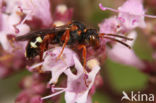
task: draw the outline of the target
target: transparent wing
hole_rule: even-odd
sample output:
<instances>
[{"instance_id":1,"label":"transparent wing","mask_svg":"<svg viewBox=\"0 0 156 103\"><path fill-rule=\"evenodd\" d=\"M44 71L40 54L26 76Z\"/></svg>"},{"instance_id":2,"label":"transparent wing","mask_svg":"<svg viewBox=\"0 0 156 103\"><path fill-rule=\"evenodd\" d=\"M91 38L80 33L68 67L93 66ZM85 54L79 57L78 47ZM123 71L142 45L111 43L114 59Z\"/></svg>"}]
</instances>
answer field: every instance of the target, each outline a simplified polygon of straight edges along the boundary
<instances>
[{"instance_id":1,"label":"transparent wing","mask_svg":"<svg viewBox=\"0 0 156 103\"><path fill-rule=\"evenodd\" d=\"M64 26L59 26L54 28L48 29L42 29L37 31L33 31L21 36L18 36L14 39L17 41L24 41L29 40L35 37L39 36L43 36L47 34L56 34L57 32L64 31L68 29L69 29L69 25L62 25Z\"/></svg>"}]
</instances>

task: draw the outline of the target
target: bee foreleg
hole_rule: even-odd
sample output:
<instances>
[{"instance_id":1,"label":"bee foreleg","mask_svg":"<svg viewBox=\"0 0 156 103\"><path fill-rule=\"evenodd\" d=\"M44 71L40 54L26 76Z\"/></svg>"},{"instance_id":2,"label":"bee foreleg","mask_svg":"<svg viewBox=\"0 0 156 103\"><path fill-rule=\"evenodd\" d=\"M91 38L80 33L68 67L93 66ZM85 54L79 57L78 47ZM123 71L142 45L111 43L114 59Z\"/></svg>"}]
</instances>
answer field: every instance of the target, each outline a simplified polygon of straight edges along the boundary
<instances>
[{"instance_id":1,"label":"bee foreleg","mask_svg":"<svg viewBox=\"0 0 156 103\"><path fill-rule=\"evenodd\" d=\"M68 42L70 38L70 31L68 30L66 30L64 34L65 38L64 39L64 43L61 51L57 58L58 60L60 58L64 50L64 49Z\"/></svg>"}]
</instances>

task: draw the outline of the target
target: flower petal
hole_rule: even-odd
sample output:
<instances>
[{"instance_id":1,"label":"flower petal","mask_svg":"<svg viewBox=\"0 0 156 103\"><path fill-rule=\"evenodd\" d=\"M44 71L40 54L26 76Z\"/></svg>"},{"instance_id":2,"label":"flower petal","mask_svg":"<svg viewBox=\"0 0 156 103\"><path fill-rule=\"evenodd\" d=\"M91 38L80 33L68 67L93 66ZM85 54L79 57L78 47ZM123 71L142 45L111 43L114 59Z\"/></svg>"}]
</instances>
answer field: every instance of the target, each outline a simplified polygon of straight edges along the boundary
<instances>
[{"instance_id":1,"label":"flower petal","mask_svg":"<svg viewBox=\"0 0 156 103\"><path fill-rule=\"evenodd\" d=\"M34 17L41 19L43 23L45 26L49 26L52 22L52 19L50 9L50 4L49 0L22 0L21 4L22 2L22 7L25 11L26 14L31 16L31 17L35 16ZM29 13L28 11L29 9Z\"/></svg>"},{"instance_id":2,"label":"flower petal","mask_svg":"<svg viewBox=\"0 0 156 103\"><path fill-rule=\"evenodd\" d=\"M144 28L146 25L144 19L145 9L144 11L142 0L127 0L123 5L118 8L119 12L119 13L118 17L121 18L125 19L124 20L124 22L120 22L121 26L122 25L127 29L133 29L137 27L139 27Z\"/></svg>"},{"instance_id":3,"label":"flower petal","mask_svg":"<svg viewBox=\"0 0 156 103\"><path fill-rule=\"evenodd\" d=\"M109 49L107 49L107 53L109 57L110 58L114 61L118 62L119 63L132 66L136 67L140 69L143 69L144 68L144 64L135 54L133 50L128 48L121 44L118 43L114 45L112 49L107 48ZM135 31L132 31L128 36L135 39L137 34L136 33ZM132 41L127 41L127 45L128 44L131 46L133 46L134 40Z\"/></svg>"}]
</instances>

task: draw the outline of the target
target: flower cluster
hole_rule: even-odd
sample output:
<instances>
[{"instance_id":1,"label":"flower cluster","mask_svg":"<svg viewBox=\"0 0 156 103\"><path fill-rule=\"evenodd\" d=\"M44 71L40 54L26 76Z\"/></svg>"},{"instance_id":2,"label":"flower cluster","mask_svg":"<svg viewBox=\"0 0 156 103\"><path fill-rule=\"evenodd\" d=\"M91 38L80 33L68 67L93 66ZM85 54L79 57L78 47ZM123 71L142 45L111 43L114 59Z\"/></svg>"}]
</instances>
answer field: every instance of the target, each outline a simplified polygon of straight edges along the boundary
<instances>
[{"instance_id":1,"label":"flower cluster","mask_svg":"<svg viewBox=\"0 0 156 103\"><path fill-rule=\"evenodd\" d=\"M22 93L21 91L20 93L16 99L16 103L39 103L43 102L41 100L42 94L43 96L46 92L46 83L43 82L44 78L42 77L46 75L33 74L33 75L25 77L26 78L23 78L20 84L21 89L23 89Z\"/></svg>"},{"instance_id":2,"label":"flower cluster","mask_svg":"<svg viewBox=\"0 0 156 103\"><path fill-rule=\"evenodd\" d=\"M25 67L26 61L24 55L26 44L26 42L17 42L15 41L15 37L18 36L28 33L32 29L37 29L46 28L51 26L55 24L56 25L62 25L70 21L72 16L72 9L66 9L68 8L64 5L58 5L53 17L50 10L50 4L49 0L23 0L11 0L13 1L7 0L2 0L0 6L1 4L0 13L0 21L1 23L0 28L0 32L1 36L0 41L2 47L1 50L5 51L1 53L0 64L2 65L0 69L1 73L0 72L0 77L3 78L8 76L14 72ZM10 61L10 65L6 62L3 61ZM66 16L66 18L63 17Z\"/></svg>"},{"instance_id":3,"label":"flower cluster","mask_svg":"<svg viewBox=\"0 0 156 103\"><path fill-rule=\"evenodd\" d=\"M6 61L11 60L16 67L18 69L23 67L17 65L26 64L25 61L21 59L24 58L24 51L26 44L25 42L20 43L16 43L16 41L14 41L15 37L18 36L28 33L32 29L45 28L49 27L53 25L58 26L63 25L70 21L72 17L72 9L68 9L65 5L58 5L54 14L52 15L50 11L50 3L48 0L42 1L44 0L35 1L37 0L24 0L20 1L18 0L14 0L10 1L6 0L6 1L1 2L2 7L1 8L1 35L2 37L0 41L2 45L2 49L4 50L4 53L8 53L7 56L5 54L1 54L6 56L3 57L2 55L1 59ZM94 82L95 77L98 72L100 68L98 62L95 59L91 62L95 61L97 62L92 65L90 63L90 70L91 71L86 74L84 74L83 67L80 62L77 56L74 52L67 48L65 48L62 59L61 59L56 62L56 58L60 52L61 48L55 48L53 49L48 51L44 53L44 62L37 64L37 67L38 66L42 65L42 72L51 71L52 75L52 79L49 82L49 84L56 84L60 75L64 72L66 74L68 78L67 87L63 89L63 88L52 87L55 91L56 90L66 91L65 97L67 102L77 101L81 101L86 102L88 97L88 93ZM42 81L40 77L35 75L33 76L25 77L22 81L21 86L23 90L19 95L16 100L17 103L27 103L27 102L31 103L42 102L40 97L44 95L44 94L46 90L46 86L44 82ZM12 67L10 71L5 69L9 68L7 63L5 66L4 64L0 67L6 66L3 68L1 68L1 78L10 74L7 74L13 70L14 70L14 66L10 65ZM76 75L71 72L70 67L75 65L75 66L77 70L77 74ZM35 67L36 65L31 67L30 66L29 70ZM84 77L86 77L86 81L84 81ZM44 99L48 97L44 97L41 99ZM12 58L12 52L14 52ZM18 55L19 58L18 59L16 55ZM8 5L3 5L5 3ZM8 21L9 22L4 22L4 21ZM20 57L19 54L20 54L22 55ZM23 65L24 69L25 65ZM56 94L58 94L57 91ZM69 97L72 96L72 98Z\"/></svg>"},{"instance_id":4,"label":"flower cluster","mask_svg":"<svg viewBox=\"0 0 156 103\"><path fill-rule=\"evenodd\" d=\"M74 52L67 48L65 48L62 59L61 59L56 62L56 59L60 52L62 48L58 47L60 48L57 48L51 49L44 53L44 62L37 64L29 68L29 70L33 70L33 68L35 68L41 65L42 65L42 70L45 71L50 71L52 75L51 79L49 82L49 84L53 84L52 89L54 93L53 94L42 98L42 100L55 96L63 92L65 92L65 99L67 103L71 103L75 102L82 103L86 103L87 101L89 90L92 88L96 74L98 73L100 69L98 61L96 59L92 59L87 62L87 66L89 67L90 71L91 72L84 73L83 68L77 56ZM54 84L56 84L58 80L59 76L63 73L65 73L67 76L67 86L63 88L64 87L54 87ZM72 72L70 67L71 67L74 66L77 72L75 75L73 72ZM84 79L85 78L87 79Z\"/></svg>"},{"instance_id":5,"label":"flower cluster","mask_svg":"<svg viewBox=\"0 0 156 103\"><path fill-rule=\"evenodd\" d=\"M128 35L128 37L131 37L135 40L131 41L127 41L127 45L128 44L132 47L137 37L137 33L135 29L138 28L145 28L146 26L145 17L152 18L156 18L156 16L149 15L145 14L145 11L143 7L143 1L141 0L127 0L123 5L119 6L117 10L115 9L110 8L106 7L103 7L101 3L99 5L100 9L104 11L107 10L113 11L113 12L117 13L117 16L114 16L104 20L104 21L99 24L100 32L108 34L116 34L118 33L122 35ZM131 66L133 66L143 71L146 69L147 69L147 65L145 64L143 60L142 60L137 57L132 49L129 49L120 44L115 44L111 49L109 48L106 50L109 57L110 58L115 61L119 63Z\"/></svg>"},{"instance_id":6,"label":"flower cluster","mask_svg":"<svg viewBox=\"0 0 156 103\"><path fill-rule=\"evenodd\" d=\"M82 103L86 103L88 96L89 90L92 88L94 81L96 75L100 69L98 61L96 59L92 59L87 62L87 65L90 70L90 72L84 73L83 68L75 52L67 48L64 49L63 55L60 60L56 61L57 58L62 48L60 47L56 47L58 48L51 49L45 52L43 58L44 60L45 61L34 65L30 67L29 68L30 71L34 71L32 70L42 65L42 66L41 70L45 72L46 71L50 71L52 75L51 79L49 82L49 84L53 84L52 86L53 94L42 98L42 99L46 99L57 95L63 92L65 92L65 98L67 103L77 102ZM67 86L65 87L56 87L54 86L58 81L59 78L62 73L65 73L67 76ZM71 67L74 66L76 70L76 74L73 73L70 67ZM85 78L87 79L84 79Z\"/></svg>"}]
</instances>

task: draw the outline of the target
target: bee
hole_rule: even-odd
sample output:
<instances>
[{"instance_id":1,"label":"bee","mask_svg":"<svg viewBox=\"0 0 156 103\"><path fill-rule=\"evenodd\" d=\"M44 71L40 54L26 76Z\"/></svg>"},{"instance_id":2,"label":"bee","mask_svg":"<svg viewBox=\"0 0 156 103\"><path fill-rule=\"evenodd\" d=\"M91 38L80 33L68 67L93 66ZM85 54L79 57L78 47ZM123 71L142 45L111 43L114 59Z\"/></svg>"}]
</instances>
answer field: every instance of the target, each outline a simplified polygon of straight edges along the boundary
<instances>
[{"instance_id":1,"label":"bee","mask_svg":"<svg viewBox=\"0 0 156 103\"><path fill-rule=\"evenodd\" d=\"M25 55L27 59L31 59L38 55L40 56L40 60L42 60L43 53L48 49L48 45L50 44L54 45L57 44L63 47L59 55L58 54L58 59L62 54L64 49L67 45L73 48L78 48L76 49L81 50L82 48L83 63L84 69L86 65L86 52L87 47L91 46L92 47L95 49L99 48L101 46L100 43L100 38L104 38L114 40L112 41L116 41L124 45L129 48L131 47L125 43L124 42L114 38L112 37L117 37L122 38L126 40L133 40L130 38L128 38L124 36L114 34L110 34L98 33L97 29L87 28L86 27L84 24L77 21L72 21L72 22L62 26L55 27L53 28L36 31L34 31L24 35L16 37L15 40L18 41L28 41L28 43L26 47L26 50Z\"/></svg>"}]
</instances>

